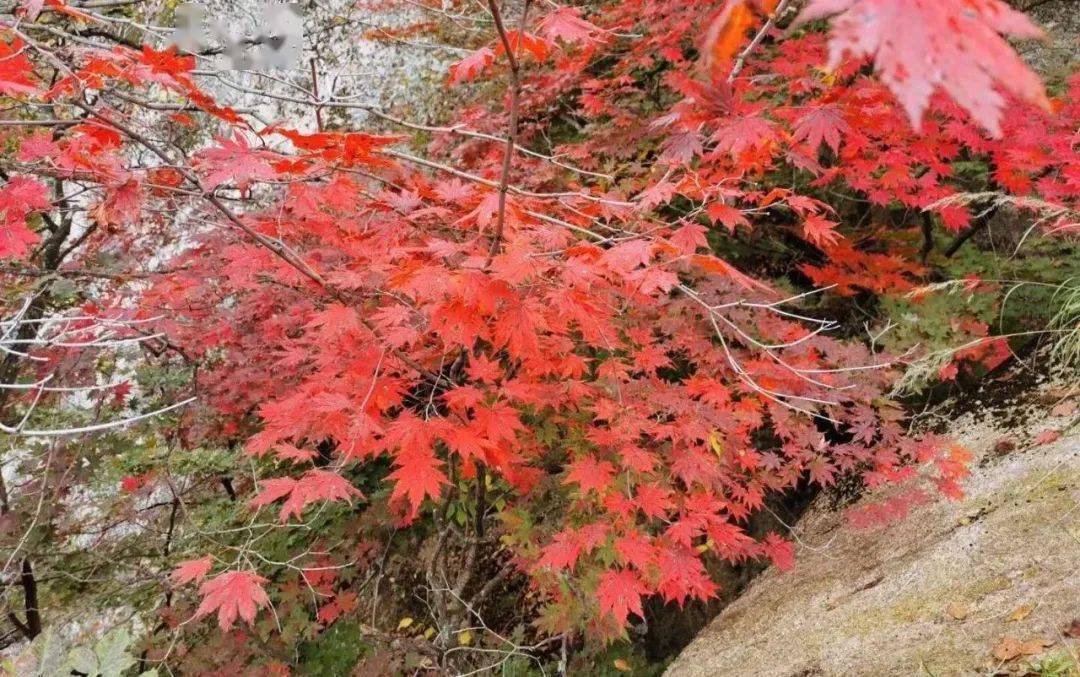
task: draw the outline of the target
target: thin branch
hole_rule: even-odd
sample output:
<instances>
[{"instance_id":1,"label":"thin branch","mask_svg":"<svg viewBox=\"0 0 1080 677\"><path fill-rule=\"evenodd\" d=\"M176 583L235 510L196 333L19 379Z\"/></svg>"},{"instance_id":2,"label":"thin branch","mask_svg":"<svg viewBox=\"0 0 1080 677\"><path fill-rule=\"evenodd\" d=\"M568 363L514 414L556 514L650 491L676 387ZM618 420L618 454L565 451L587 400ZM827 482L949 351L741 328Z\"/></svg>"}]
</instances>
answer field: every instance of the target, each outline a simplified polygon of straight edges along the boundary
<instances>
[{"instance_id":1,"label":"thin branch","mask_svg":"<svg viewBox=\"0 0 1080 677\"><path fill-rule=\"evenodd\" d=\"M520 65L503 23L497 0L488 0L488 7L510 68L510 89L509 120L498 190L498 205L496 227L489 250L486 267L500 250L506 218L506 200L518 128L519 102L521 88L520 73ZM529 0L525 0L522 13L518 35L523 35L530 4Z\"/></svg>"}]
</instances>

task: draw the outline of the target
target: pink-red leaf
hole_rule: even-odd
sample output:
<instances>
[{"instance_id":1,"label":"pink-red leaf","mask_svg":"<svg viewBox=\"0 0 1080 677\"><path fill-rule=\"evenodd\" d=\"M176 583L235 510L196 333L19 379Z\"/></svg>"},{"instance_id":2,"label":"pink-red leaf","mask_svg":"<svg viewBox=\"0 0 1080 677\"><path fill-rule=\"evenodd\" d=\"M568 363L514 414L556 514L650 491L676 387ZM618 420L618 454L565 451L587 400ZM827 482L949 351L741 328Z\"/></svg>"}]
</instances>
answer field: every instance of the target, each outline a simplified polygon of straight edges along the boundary
<instances>
[{"instance_id":1,"label":"pink-red leaf","mask_svg":"<svg viewBox=\"0 0 1080 677\"><path fill-rule=\"evenodd\" d=\"M449 83L454 85L474 79L484 70L494 62L495 54L493 50L487 47L483 47L470 54L460 61L450 66L449 73Z\"/></svg>"},{"instance_id":2,"label":"pink-red leaf","mask_svg":"<svg viewBox=\"0 0 1080 677\"><path fill-rule=\"evenodd\" d=\"M27 227L26 219L31 212L49 208L48 190L44 184L34 179L23 177L13 177L8 183L0 188L0 258L23 257L32 245L38 241L38 236Z\"/></svg>"},{"instance_id":3,"label":"pink-red leaf","mask_svg":"<svg viewBox=\"0 0 1080 677\"><path fill-rule=\"evenodd\" d=\"M999 0L811 0L800 15L800 21L813 20L836 14L831 34L829 68L834 69L846 54L872 57L880 77L898 98L913 125L919 127L934 90L941 88L994 136L1000 136L1001 111L1004 104L999 88L1044 107L1050 106L1041 82L1003 38L1002 34L1023 38L1040 37L1043 33L1021 13Z\"/></svg>"},{"instance_id":4,"label":"pink-red leaf","mask_svg":"<svg viewBox=\"0 0 1080 677\"><path fill-rule=\"evenodd\" d=\"M219 627L224 631L228 631L239 617L249 624L253 623L257 610L269 604L269 599L263 587L267 580L251 571L230 571L222 574L203 583L200 588L203 599L195 614L196 619L217 611Z\"/></svg>"},{"instance_id":5,"label":"pink-red leaf","mask_svg":"<svg viewBox=\"0 0 1080 677\"><path fill-rule=\"evenodd\" d=\"M561 40L567 43L588 43L597 41L597 34L601 33L601 29L581 17L581 9L576 7L562 6L549 13L540 23L537 31L548 40Z\"/></svg>"},{"instance_id":6,"label":"pink-red leaf","mask_svg":"<svg viewBox=\"0 0 1080 677\"><path fill-rule=\"evenodd\" d=\"M202 581L207 575L212 567L213 561L210 555L202 558L180 562L176 569L172 572L171 578L175 585L183 585L193 581Z\"/></svg>"},{"instance_id":7,"label":"pink-red leaf","mask_svg":"<svg viewBox=\"0 0 1080 677\"><path fill-rule=\"evenodd\" d=\"M262 490L250 503L256 507L266 505L287 496L278 517L284 522L291 516L299 517L307 505L319 501L349 500L354 497L358 497L362 494L345 479L336 473L321 469L311 469L298 480L286 477L261 481Z\"/></svg>"}]
</instances>

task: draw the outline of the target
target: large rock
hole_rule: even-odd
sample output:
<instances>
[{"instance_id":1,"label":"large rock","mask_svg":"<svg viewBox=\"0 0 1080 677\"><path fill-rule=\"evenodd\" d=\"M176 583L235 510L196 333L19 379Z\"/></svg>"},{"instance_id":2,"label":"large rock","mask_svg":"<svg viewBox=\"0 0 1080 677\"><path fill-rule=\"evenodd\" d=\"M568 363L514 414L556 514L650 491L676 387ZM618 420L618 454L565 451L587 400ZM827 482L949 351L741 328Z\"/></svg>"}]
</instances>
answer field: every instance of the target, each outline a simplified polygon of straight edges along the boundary
<instances>
[{"instance_id":1,"label":"large rock","mask_svg":"<svg viewBox=\"0 0 1080 677\"><path fill-rule=\"evenodd\" d=\"M1076 655L1078 642L1062 632L1080 613L1080 431L1074 430L1055 442L1038 444L1038 433L1065 428L1076 413L1074 404L1060 403L1061 391L1043 390L1030 408L1011 417L1020 424L1013 430L997 427L1003 416L979 424L970 414L952 425L953 435L976 455L964 500L939 500L916 509L904 521L872 530L852 528L838 512L816 504L797 526L798 560L795 571L785 575L771 569L762 575L688 646L667 671L671 677L710 676L810 676L965 675L1025 672L1030 664L1055 653ZM1037 655L1011 657L1022 649Z\"/></svg>"}]
</instances>

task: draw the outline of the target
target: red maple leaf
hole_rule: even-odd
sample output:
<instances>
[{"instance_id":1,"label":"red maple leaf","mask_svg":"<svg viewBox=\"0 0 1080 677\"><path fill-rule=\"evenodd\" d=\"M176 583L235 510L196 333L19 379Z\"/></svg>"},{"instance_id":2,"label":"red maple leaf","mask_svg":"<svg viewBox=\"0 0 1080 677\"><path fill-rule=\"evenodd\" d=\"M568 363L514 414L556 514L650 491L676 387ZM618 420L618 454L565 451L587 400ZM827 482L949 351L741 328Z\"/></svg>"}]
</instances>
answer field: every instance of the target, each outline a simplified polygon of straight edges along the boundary
<instances>
[{"instance_id":1,"label":"red maple leaf","mask_svg":"<svg viewBox=\"0 0 1080 677\"><path fill-rule=\"evenodd\" d=\"M662 516L674 507L669 490L650 484L642 484L637 487L635 502L638 508L648 517L653 518Z\"/></svg>"},{"instance_id":2,"label":"red maple leaf","mask_svg":"<svg viewBox=\"0 0 1080 677\"><path fill-rule=\"evenodd\" d=\"M467 370L469 377L475 380L488 383L494 383L501 377L503 373L498 361L493 360L482 354L471 358Z\"/></svg>"},{"instance_id":3,"label":"red maple leaf","mask_svg":"<svg viewBox=\"0 0 1080 677\"><path fill-rule=\"evenodd\" d=\"M149 46L144 44L139 55L139 61L149 67L150 72L156 76L168 76L161 78L155 78L153 80L166 84L170 81L184 76L195 68L195 57L188 55L179 55L176 48L172 47L159 51Z\"/></svg>"},{"instance_id":4,"label":"red maple leaf","mask_svg":"<svg viewBox=\"0 0 1080 677\"><path fill-rule=\"evenodd\" d=\"M581 9L576 7L562 6L549 13L539 24L537 29L540 34L546 38L553 41L557 39L567 43L581 43L598 42L597 35L603 31L599 28L581 17Z\"/></svg>"},{"instance_id":5,"label":"red maple leaf","mask_svg":"<svg viewBox=\"0 0 1080 677\"><path fill-rule=\"evenodd\" d=\"M170 576L175 585L183 585L193 581L201 581L206 577L213 565L213 561L210 555L202 558L180 562Z\"/></svg>"},{"instance_id":6,"label":"red maple leaf","mask_svg":"<svg viewBox=\"0 0 1080 677\"><path fill-rule=\"evenodd\" d=\"M582 552L583 547L579 535L573 530L568 530L556 534L548 545L543 548L540 558L537 563L537 567L549 567L555 570L572 569L575 565Z\"/></svg>"},{"instance_id":7,"label":"red maple leaf","mask_svg":"<svg viewBox=\"0 0 1080 677\"><path fill-rule=\"evenodd\" d=\"M321 469L312 469L298 480L286 477L261 481L263 489L251 502L252 506L257 507L267 505L284 497L288 496L278 515L282 522L287 521L290 515L299 517L307 505L319 501L348 500L363 494L337 473Z\"/></svg>"},{"instance_id":8,"label":"red maple leaf","mask_svg":"<svg viewBox=\"0 0 1080 677\"><path fill-rule=\"evenodd\" d=\"M1016 37L1040 37L1043 33L1022 14L999 0L811 0L798 19L802 22L839 14L833 21L828 69L835 69L846 54L872 57L880 77L900 101L913 125L918 128L933 92L940 87L995 137L1001 135L1000 123L1004 99L998 91L998 87L1046 108L1050 106L1041 82L1000 35L1007 34Z\"/></svg>"},{"instance_id":9,"label":"red maple leaf","mask_svg":"<svg viewBox=\"0 0 1080 677\"><path fill-rule=\"evenodd\" d=\"M494 446L491 441L476 424L460 426L448 426L440 433L440 437L444 440L449 448L465 461L475 458L482 460L486 458L485 452Z\"/></svg>"},{"instance_id":10,"label":"red maple leaf","mask_svg":"<svg viewBox=\"0 0 1080 677\"><path fill-rule=\"evenodd\" d=\"M683 254L692 254L700 247L708 247L708 241L706 237L707 229L700 224L693 222L688 222L677 230L670 236L669 241Z\"/></svg>"},{"instance_id":11,"label":"red maple leaf","mask_svg":"<svg viewBox=\"0 0 1080 677\"><path fill-rule=\"evenodd\" d=\"M638 197L640 206L644 210L648 210L660 205L670 202L677 192L677 186L669 181L662 181L651 185L640 193Z\"/></svg>"},{"instance_id":12,"label":"red maple leaf","mask_svg":"<svg viewBox=\"0 0 1080 677\"><path fill-rule=\"evenodd\" d=\"M551 52L553 46L551 42L539 36L515 30L506 31L506 39L513 53L520 58L524 55L530 56L537 61L544 61ZM499 41L494 51L496 55L504 54L505 50L502 42Z\"/></svg>"},{"instance_id":13,"label":"red maple leaf","mask_svg":"<svg viewBox=\"0 0 1080 677\"><path fill-rule=\"evenodd\" d=\"M199 589L203 599L195 614L195 618L201 618L217 610L219 627L224 631L228 631L239 617L250 625L253 621L257 610L269 604L269 599L263 587L267 580L251 571L230 571L204 582Z\"/></svg>"},{"instance_id":14,"label":"red maple leaf","mask_svg":"<svg viewBox=\"0 0 1080 677\"><path fill-rule=\"evenodd\" d=\"M697 254L691 257L691 261L704 271L718 274L730 278L741 286L748 289L756 289L771 292L772 290L766 285L746 275L727 262L714 256Z\"/></svg>"},{"instance_id":15,"label":"red maple leaf","mask_svg":"<svg viewBox=\"0 0 1080 677\"><path fill-rule=\"evenodd\" d=\"M479 389L473 386L465 385L467 386L459 386L443 393L443 399L452 410L461 413L476 407L484 401L484 393Z\"/></svg>"},{"instance_id":16,"label":"red maple leaf","mask_svg":"<svg viewBox=\"0 0 1080 677\"><path fill-rule=\"evenodd\" d=\"M706 208L706 213L714 222L718 222L724 225L730 232L734 233L736 227L741 225L747 227L751 225L740 210L732 206L719 202L712 202Z\"/></svg>"},{"instance_id":17,"label":"red maple leaf","mask_svg":"<svg viewBox=\"0 0 1080 677\"><path fill-rule=\"evenodd\" d=\"M31 246L38 241L38 236L27 227L26 219L30 212L47 209L50 205L48 190L44 184L36 180L25 177L13 177L8 183L0 188L0 258L13 257L20 257L26 254Z\"/></svg>"},{"instance_id":18,"label":"red maple leaf","mask_svg":"<svg viewBox=\"0 0 1080 677\"><path fill-rule=\"evenodd\" d=\"M219 146L205 149L196 154L200 165L208 170L204 179L206 188L212 189L229 180L242 189L246 188L254 181L273 179L278 175L262 151L252 148L246 139L240 134L236 134L233 139L217 138Z\"/></svg>"},{"instance_id":19,"label":"red maple leaf","mask_svg":"<svg viewBox=\"0 0 1080 677\"><path fill-rule=\"evenodd\" d=\"M409 507L408 520L414 519L425 497L438 498L442 485L447 483L447 476L438 468L443 464L435 457L430 448L408 448L397 454L395 460L397 467L388 477L396 481L392 494L393 499L406 499Z\"/></svg>"},{"instance_id":20,"label":"red maple leaf","mask_svg":"<svg viewBox=\"0 0 1080 677\"><path fill-rule=\"evenodd\" d=\"M795 121L793 128L793 138L797 141L804 141L816 152L822 142L829 146L835 153L840 149L841 133L846 131L848 127L838 107L834 105L825 105L810 108Z\"/></svg>"},{"instance_id":21,"label":"red maple leaf","mask_svg":"<svg viewBox=\"0 0 1080 677\"><path fill-rule=\"evenodd\" d=\"M22 95L35 93L38 89L31 77L33 66L26 54L27 48L19 39L10 43L0 42L0 93L13 98Z\"/></svg>"},{"instance_id":22,"label":"red maple leaf","mask_svg":"<svg viewBox=\"0 0 1080 677\"><path fill-rule=\"evenodd\" d=\"M612 615L618 622L620 627L625 627L627 618L630 613L643 617L641 596L647 594L648 590L638 577L636 573L629 569L605 571L600 577L596 592L596 597L602 612Z\"/></svg>"},{"instance_id":23,"label":"red maple leaf","mask_svg":"<svg viewBox=\"0 0 1080 677\"><path fill-rule=\"evenodd\" d=\"M569 465L569 470L564 481L568 483L575 482L580 486L583 494L592 491L600 492L609 486L615 471L613 464L607 461L598 461L589 455L575 461Z\"/></svg>"},{"instance_id":24,"label":"red maple leaf","mask_svg":"<svg viewBox=\"0 0 1080 677\"><path fill-rule=\"evenodd\" d=\"M814 244L821 249L827 249L837 242L842 236L834 230L838 223L830 221L819 215L815 214L810 214L805 219L803 225L803 237L808 241Z\"/></svg>"},{"instance_id":25,"label":"red maple leaf","mask_svg":"<svg viewBox=\"0 0 1080 677\"><path fill-rule=\"evenodd\" d=\"M679 165L688 165L696 155L700 155L703 149L703 145L699 134L695 132L681 132L667 137L662 146L662 151L659 159L663 162Z\"/></svg>"},{"instance_id":26,"label":"red maple leaf","mask_svg":"<svg viewBox=\"0 0 1080 677\"><path fill-rule=\"evenodd\" d=\"M627 534L616 540L614 545L616 551L624 562L636 568L640 571L645 571L654 562L656 550L647 537L636 531Z\"/></svg>"},{"instance_id":27,"label":"red maple leaf","mask_svg":"<svg viewBox=\"0 0 1080 677\"><path fill-rule=\"evenodd\" d=\"M319 454L313 449L302 449L290 444L282 443L274 447L275 456L281 460L287 460L296 463L302 463L310 461Z\"/></svg>"},{"instance_id":28,"label":"red maple leaf","mask_svg":"<svg viewBox=\"0 0 1080 677\"><path fill-rule=\"evenodd\" d=\"M474 79L484 70L494 62L495 54L493 50L488 47L483 47L470 54L460 61L450 66L449 71L449 84L454 85Z\"/></svg>"},{"instance_id":29,"label":"red maple leaf","mask_svg":"<svg viewBox=\"0 0 1080 677\"><path fill-rule=\"evenodd\" d=\"M794 568L794 548L793 544L774 533L769 533L761 544L762 550L773 562L781 571L789 571Z\"/></svg>"},{"instance_id":30,"label":"red maple leaf","mask_svg":"<svg viewBox=\"0 0 1080 677\"><path fill-rule=\"evenodd\" d=\"M748 150L763 147L776 139L776 131L773 123L758 115L752 115L736 118L716 130L712 136L712 140L715 144L715 153L730 153L731 157L736 157Z\"/></svg>"},{"instance_id":31,"label":"red maple leaf","mask_svg":"<svg viewBox=\"0 0 1080 677\"><path fill-rule=\"evenodd\" d=\"M681 546L659 548L658 559L658 566L662 574L657 590L665 600L675 602L681 605L689 598L705 600L715 596L717 587L711 580L702 562L693 549Z\"/></svg>"}]
</instances>

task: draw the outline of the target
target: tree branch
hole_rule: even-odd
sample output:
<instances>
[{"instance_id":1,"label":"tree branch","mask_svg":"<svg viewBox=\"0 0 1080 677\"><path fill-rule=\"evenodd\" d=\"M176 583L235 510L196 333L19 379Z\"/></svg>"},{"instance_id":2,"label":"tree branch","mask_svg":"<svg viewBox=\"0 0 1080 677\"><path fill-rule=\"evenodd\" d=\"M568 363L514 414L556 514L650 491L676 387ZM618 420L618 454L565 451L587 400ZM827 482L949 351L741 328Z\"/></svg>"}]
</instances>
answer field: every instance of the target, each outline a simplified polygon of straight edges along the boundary
<instances>
[{"instance_id":1,"label":"tree branch","mask_svg":"<svg viewBox=\"0 0 1080 677\"><path fill-rule=\"evenodd\" d=\"M519 102L521 86L520 75L520 65L503 23L497 0L488 0L488 6L509 64L510 72L510 89L509 120L498 191L498 205L496 229L493 235L487 261L485 267L489 266L494 256L498 254L501 246L506 217L506 200L518 128ZM518 35L522 35L527 18L530 2L526 0L522 12Z\"/></svg>"}]
</instances>

